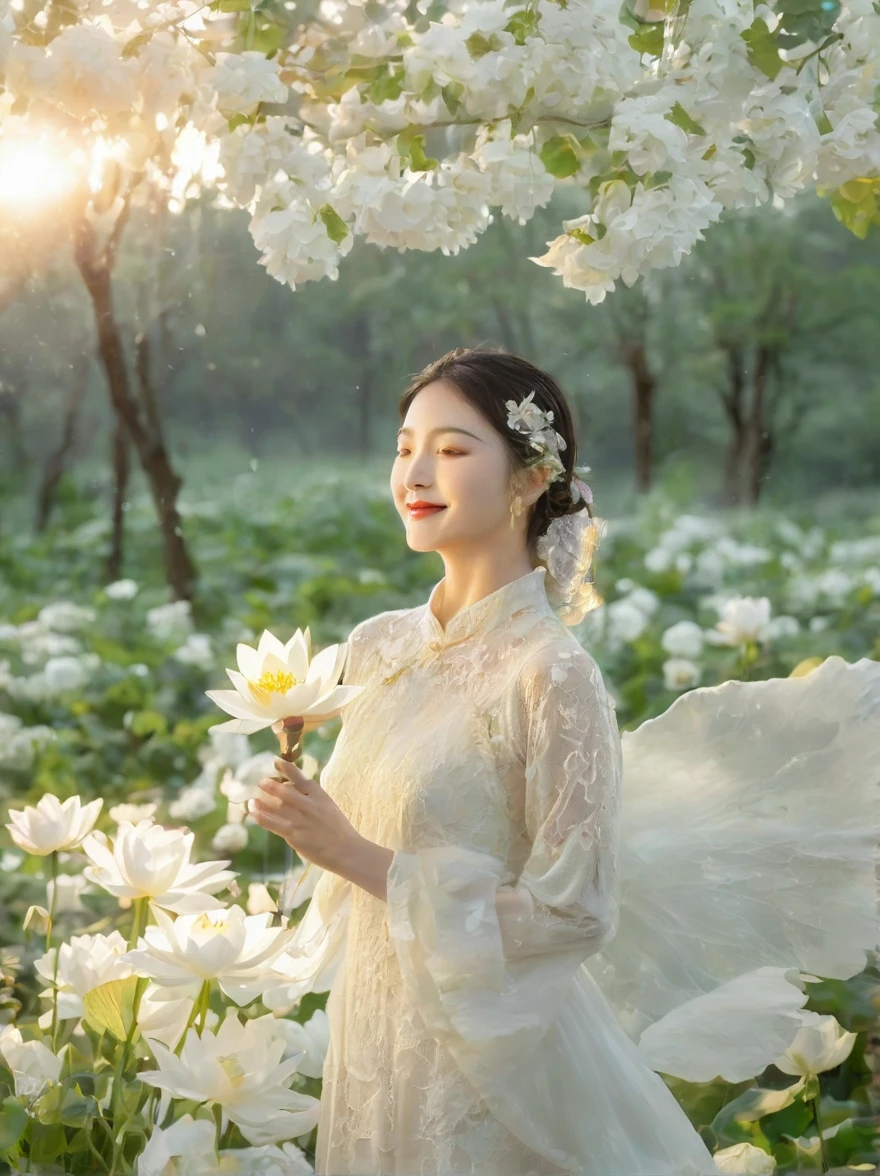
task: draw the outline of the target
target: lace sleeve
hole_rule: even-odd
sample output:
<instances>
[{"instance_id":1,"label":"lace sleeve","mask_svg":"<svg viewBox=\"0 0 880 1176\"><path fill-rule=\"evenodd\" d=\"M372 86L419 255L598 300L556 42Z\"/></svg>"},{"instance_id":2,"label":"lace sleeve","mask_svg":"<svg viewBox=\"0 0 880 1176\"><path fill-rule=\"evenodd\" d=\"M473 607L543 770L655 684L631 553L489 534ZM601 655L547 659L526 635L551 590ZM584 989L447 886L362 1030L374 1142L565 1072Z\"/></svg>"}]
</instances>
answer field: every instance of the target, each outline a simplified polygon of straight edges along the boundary
<instances>
[{"instance_id":1,"label":"lace sleeve","mask_svg":"<svg viewBox=\"0 0 880 1176\"><path fill-rule=\"evenodd\" d=\"M616 933L618 907L615 900L617 821L622 770L621 746L613 710L597 666L586 652L568 641L537 654L517 682L520 718L517 738L525 769L525 822L531 843L529 855L514 885L501 884L505 864L493 856L456 843L395 852L388 871L387 922L410 1004L417 1010L429 1032L449 1049L460 1068L496 1116L525 1143L545 1156L559 1152L541 1125L554 1120L554 1051L541 1052L539 1045L572 999L573 983L583 961Z\"/></svg>"},{"instance_id":2,"label":"lace sleeve","mask_svg":"<svg viewBox=\"0 0 880 1176\"><path fill-rule=\"evenodd\" d=\"M525 822L532 849L516 885L498 887L496 905L506 958L517 959L548 951L577 950L583 958L598 951L613 938L618 926L617 849L622 767L621 743L614 710L597 665L585 651L573 650L570 656L559 655L553 646L536 665L529 668L522 682L522 740L525 750Z\"/></svg>"}]
</instances>

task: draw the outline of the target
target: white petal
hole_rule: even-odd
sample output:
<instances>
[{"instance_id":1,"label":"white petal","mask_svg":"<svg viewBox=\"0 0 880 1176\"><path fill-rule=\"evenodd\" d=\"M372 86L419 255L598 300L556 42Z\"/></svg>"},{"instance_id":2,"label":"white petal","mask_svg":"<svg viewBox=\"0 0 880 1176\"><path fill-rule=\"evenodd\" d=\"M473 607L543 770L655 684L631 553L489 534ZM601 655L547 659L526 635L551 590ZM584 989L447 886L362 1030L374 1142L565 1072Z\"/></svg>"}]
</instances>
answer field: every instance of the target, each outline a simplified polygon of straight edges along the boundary
<instances>
[{"instance_id":1,"label":"white petal","mask_svg":"<svg viewBox=\"0 0 880 1176\"><path fill-rule=\"evenodd\" d=\"M260 677L262 661L262 655L255 649L243 643L239 643L236 648L236 659L240 671L244 677L255 679Z\"/></svg>"}]
</instances>

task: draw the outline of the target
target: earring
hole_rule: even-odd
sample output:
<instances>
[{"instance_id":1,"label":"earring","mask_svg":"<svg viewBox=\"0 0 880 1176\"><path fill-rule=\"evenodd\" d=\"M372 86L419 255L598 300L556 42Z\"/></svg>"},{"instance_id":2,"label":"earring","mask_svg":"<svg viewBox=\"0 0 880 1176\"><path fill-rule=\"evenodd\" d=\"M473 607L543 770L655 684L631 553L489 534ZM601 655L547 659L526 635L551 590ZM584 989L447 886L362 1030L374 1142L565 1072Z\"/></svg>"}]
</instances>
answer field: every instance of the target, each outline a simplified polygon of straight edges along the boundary
<instances>
[{"instance_id":1,"label":"earring","mask_svg":"<svg viewBox=\"0 0 880 1176\"><path fill-rule=\"evenodd\" d=\"M510 507L510 525L512 530L514 528L516 518L522 514L524 509L520 495L516 495Z\"/></svg>"}]
</instances>

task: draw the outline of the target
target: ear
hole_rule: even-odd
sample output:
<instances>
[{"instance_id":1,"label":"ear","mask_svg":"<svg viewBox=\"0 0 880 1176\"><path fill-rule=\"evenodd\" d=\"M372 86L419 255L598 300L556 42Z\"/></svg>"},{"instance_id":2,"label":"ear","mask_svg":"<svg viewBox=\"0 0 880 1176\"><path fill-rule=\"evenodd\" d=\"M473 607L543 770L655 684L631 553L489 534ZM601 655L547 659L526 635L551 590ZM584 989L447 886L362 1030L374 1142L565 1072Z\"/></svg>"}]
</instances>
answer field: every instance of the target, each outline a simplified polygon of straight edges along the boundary
<instances>
[{"instance_id":1,"label":"ear","mask_svg":"<svg viewBox=\"0 0 880 1176\"><path fill-rule=\"evenodd\" d=\"M546 466L536 465L538 466L527 467L521 474L524 487L520 492L524 506L531 506L538 500L545 491L548 484L550 473Z\"/></svg>"}]
</instances>

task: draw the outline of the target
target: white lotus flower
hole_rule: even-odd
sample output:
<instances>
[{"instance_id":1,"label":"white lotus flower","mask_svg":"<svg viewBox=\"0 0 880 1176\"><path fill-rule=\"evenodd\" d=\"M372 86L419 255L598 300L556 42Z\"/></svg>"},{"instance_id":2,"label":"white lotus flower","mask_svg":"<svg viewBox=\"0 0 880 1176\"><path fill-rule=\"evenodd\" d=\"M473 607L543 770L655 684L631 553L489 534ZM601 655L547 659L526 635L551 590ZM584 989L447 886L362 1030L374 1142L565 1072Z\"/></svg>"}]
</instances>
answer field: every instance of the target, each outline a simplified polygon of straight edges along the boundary
<instances>
[{"instance_id":1,"label":"white lotus flower","mask_svg":"<svg viewBox=\"0 0 880 1176\"><path fill-rule=\"evenodd\" d=\"M197 1163L207 1158L216 1165L215 1152L215 1125L207 1120L194 1120L191 1114L186 1114L166 1129L154 1126L147 1143L137 1160L136 1176L169 1176L180 1169L180 1165L172 1165L172 1159L180 1158Z\"/></svg>"},{"instance_id":2,"label":"white lotus flower","mask_svg":"<svg viewBox=\"0 0 880 1176\"><path fill-rule=\"evenodd\" d=\"M0 871L7 872L15 872L24 860L24 855L12 850L3 850L0 856Z\"/></svg>"},{"instance_id":3,"label":"white lotus flower","mask_svg":"<svg viewBox=\"0 0 880 1176\"><path fill-rule=\"evenodd\" d=\"M276 1018L270 1014L241 1023L234 1012L229 1012L216 1034L206 1032L200 1037L194 1027L189 1030L179 1058L170 1050L155 1041L151 1044L159 1069L139 1074L143 1082L160 1088L176 1098L192 1099L200 1103L219 1104L222 1109L221 1131L230 1121L234 1122L247 1140L254 1145L275 1143L305 1134L317 1125L320 1114L320 1099L291 1090L285 1084L297 1068L300 1054L280 1062L286 1043L276 1030Z\"/></svg>"},{"instance_id":4,"label":"white lotus flower","mask_svg":"<svg viewBox=\"0 0 880 1176\"><path fill-rule=\"evenodd\" d=\"M87 992L105 983L130 976L133 968L124 958L128 945L119 931L115 930L109 934L88 934L71 937L70 941L60 944L57 978L57 1016L59 1020L83 1016L84 1010L82 999ZM52 999L56 948L52 948L34 962L35 971L50 985L40 993L41 997ZM40 1016L38 1023L41 1028L48 1028L52 1021L52 1009Z\"/></svg>"},{"instance_id":5,"label":"white lotus flower","mask_svg":"<svg viewBox=\"0 0 880 1176\"><path fill-rule=\"evenodd\" d=\"M324 1063L329 1045L330 1033L329 1019L325 1011L320 1009L315 1011L309 1021L303 1024L284 1017L278 1017L276 1028L285 1041L285 1057L294 1054L301 1054L297 1072L309 1077L322 1077Z\"/></svg>"},{"instance_id":6,"label":"white lotus flower","mask_svg":"<svg viewBox=\"0 0 880 1176\"><path fill-rule=\"evenodd\" d=\"M169 815L176 820L188 822L194 821L214 810L217 803L214 793L194 783L182 789L174 801L169 804Z\"/></svg>"},{"instance_id":7,"label":"white lotus flower","mask_svg":"<svg viewBox=\"0 0 880 1176\"><path fill-rule=\"evenodd\" d=\"M701 626L693 621L683 620L671 626L664 631L661 640L662 647L671 657L693 659L697 658L701 655L703 648L703 632Z\"/></svg>"},{"instance_id":8,"label":"white lotus flower","mask_svg":"<svg viewBox=\"0 0 880 1176\"><path fill-rule=\"evenodd\" d=\"M183 642L193 629L190 601L178 600L168 604L149 609L146 615L147 628L157 640L164 641L177 640Z\"/></svg>"},{"instance_id":9,"label":"white lotus flower","mask_svg":"<svg viewBox=\"0 0 880 1176\"><path fill-rule=\"evenodd\" d=\"M46 793L35 806L29 806L22 810L9 810L10 822L5 825L13 840L20 848L33 855L44 856L59 850L68 850L78 847L93 827L103 804L103 798L98 798L83 806L78 795L70 797L62 803L52 793Z\"/></svg>"},{"instance_id":10,"label":"white lotus flower","mask_svg":"<svg viewBox=\"0 0 880 1176\"><path fill-rule=\"evenodd\" d=\"M248 913L252 915L277 912L278 908L264 882L249 882L248 887L248 894L246 905Z\"/></svg>"},{"instance_id":11,"label":"white lotus flower","mask_svg":"<svg viewBox=\"0 0 880 1176\"><path fill-rule=\"evenodd\" d=\"M805 1010L802 1014L803 1024L792 1043L779 1058L775 1059L774 1065L785 1073L793 1075L814 1075L838 1066L849 1056L856 1040L856 1033L844 1030L833 1015L823 1015Z\"/></svg>"},{"instance_id":12,"label":"white lotus flower","mask_svg":"<svg viewBox=\"0 0 880 1176\"><path fill-rule=\"evenodd\" d=\"M35 1099L49 1082L58 1083L63 1059L52 1052L45 1044L37 1040L23 1041L21 1031L13 1025L5 1025L0 1033L0 1050L7 1065L13 1074L16 1096L28 1099Z\"/></svg>"},{"instance_id":13,"label":"white lotus flower","mask_svg":"<svg viewBox=\"0 0 880 1176\"><path fill-rule=\"evenodd\" d=\"M669 658L663 663L664 685L665 689L675 691L683 691L697 685L701 678L701 669L687 658Z\"/></svg>"},{"instance_id":14,"label":"white lotus flower","mask_svg":"<svg viewBox=\"0 0 880 1176\"><path fill-rule=\"evenodd\" d=\"M122 900L151 899L153 905L182 914L198 913L222 908L224 904L212 894L223 888L236 876L236 872L224 869L229 860L190 863L194 833L166 829L146 819L134 825L127 822L120 825L113 843L102 831L92 833L83 842L83 848L93 864L82 871L88 879Z\"/></svg>"},{"instance_id":15,"label":"white lotus flower","mask_svg":"<svg viewBox=\"0 0 880 1176\"><path fill-rule=\"evenodd\" d=\"M233 773L226 774L220 784L220 791L233 803L245 805L258 796L260 780L264 777L276 774L274 761L277 757L277 752L265 751L252 756L238 766ZM317 769L317 760L305 753L302 758L301 770L310 778L314 778L314 773Z\"/></svg>"},{"instance_id":16,"label":"white lotus flower","mask_svg":"<svg viewBox=\"0 0 880 1176\"><path fill-rule=\"evenodd\" d=\"M347 653L347 642L329 646L312 658L309 628L303 633L299 628L285 646L266 629L263 633L256 649L242 643L237 646L238 671L226 669L236 691L206 691L207 696L235 718L211 729L250 734L270 726L277 732L281 729L282 720L289 716L304 717L307 731L339 715L344 706L360 693L363 686L338 686Z\"/></svg>"},{"instance_id":17,"label":"white lotus flower","mask_svg":"<svg viewBox=\"0 0 880 1176\"><path fill-rule=\"evenodd\" d=\"M49 658L44 667L42 675L46 697L53 697L68 692L81 690L88 679L88 672L86 666L80 658L75 656L60 656Z\"/></svg>"},{"instance_id":18,"label":"white lotus flower","mask_svg":"<svg viewBox=\"0 0 880 1176\"><path fill-rule=\"evenodd\" d=\"M149 976L164 988L182 990L194 996L204 981L216 979L223 993L240 1006L248 1004L262 993L267 984L278 980L272 975L271 966L293 937L297 928L271 927L272 914L268 912L248 916L239 905L223 910L213 910L197 915L183 915L173 921L160 909L154 908L157 925L147 927L136 948L128 953L126 959L140 974Z\"/></svg>"},{"instance_id":19,"label":"white lotus flower","mask_svg":"<svg viewBox=\"0 0 880 1176\"><path fill-rule=\"evenodd\" d=\"M230 825L239 825L244 822L248 812L246 804L229 801L227 805L226 819L225 824Z\"/></svg>"},{"instance_id":20,"label":"white lotus flower","mask_svg":"<svg viewBox=\"0 0 880 1176\"><path fill-rule=\"evenodd\" d=\"M764 640L766 636L771 614L771 606L769 598L738 597L727 601L723 606L722 617L716 625L714 630L706 631L706 639L713 643L734 646Z\"/></svg>"},{"instance_id":21,"label":"white lotus flower","mask_svg":"<svg viewBox=\"0 0 880 1176\"><path fill-rule=\"evenodd\" d=\"M217 831L211 843L212 851L218 853L228 853L233 854L240 851L248 845L248 830L243 824L234 822L222 825Z\"/></svg>"},{"instance_id":22,"label":"white lotus flower","mask_svg":"<svg viewBox=\"0 0 880 1176\"><path fill-rule=\"evenodd\" d=\"M26 931L32 931L37 934L42 936L47 933L49 926L49 913L47 909L37 904L32 904L28 909L23 921L23 929Z\"/></svg>"},{"instance_id":23,"label":"white lotus flower","mask_svg":"<svg viewBox=\"0 0 880 1176\"><path fill-rule=\"evenodd\" d=\"M718 1171L733 1176L771 1176L776 1168L776 1160L771 1154L749 1143L744 1142L721 1149L713 1154L712 1158Z\"/></svg>"},{"instance_id":24,"label":"white lotus flower","mask_svg":"<svg viewBox=\"0 0 880 1176\"><path fill-rule=\"evenodd\" d=\"M219 1171L228 1176L314 1176L314 1169L303 1151L291 1140L279 1145L266 1145L259 1147L224 1149L219 1152L221 1164ZM191 1176L215 1176L215 1172L197 1172Z\"/></svg>"},{"instance_id":25,"label":"white lotus flower","mask_svg":"<svg viewBox=\"0 0 880 1176\"><path fill-rule=\"evenodd\" d=\"M207 634L197 633L191 633L187 638L185 642L172 653L172 657L184 664L189 664L205 669L212 669L215 659L210 638Z\"/></svg>"},{"instance_id":26,"label":"white lotus flower","mask_svg":"<svg viewBox=\"0 0 880 1176\"><path fill-rule=\"evenodd\" d=\"M120 803L109 809L109 817L118 824L125 822L135 824L139 821L152 819L159 806L154 802L141 804L131 803Z\"/></svg>"},{"instance_id":27,"label":"white lotus flower","mask_svg":"<svg viewBox=\"0 0 880 1176\"><path fill-rule=\"evenodd\" d=\"M139 588L137 582L131 579L125 578L113 582L105 586L104 591L105 595L110 599L127 601L132 599L137 595Z\"/></svg>"},{"instance_id":28,"label":"white lotus flower","mask_svg":"<svg viewBox=\"0 0 880 1176\"><path fill-rule=\"evenodd\" d=\"M81 900L81 894L92 892L87 879L81 874L58 874L57 879L57 896L54 901L54 915L69 912L82 912L87 910ZM56 882L50 878L47 883L47 906L51 908L53 904L53 895L56 890Z\"/></svg>"},{"instance_id":29,"label":"white lotus flower","mask_svg":"<svg viewBox=\"0 0 880 1176\"><path fill-rule=\"evenodd\" d=\"M143 993L137 1016L137 1024L142 1035L149 1040L155 1039L169 1048L174 1049L180 1040L190 1018L194 1002L193 997L180 995L176 992L151 983ZM212 1030L219 1022L217 1014L209 1009L206 1018L206 1026Z\"/></svg>"},{"instance_id":30,"label":"white lotus flower","mask_svg":"<svg viewBox=\"0 0 880 1176\"><path fill-rule=\"evenodd\" d=\"M301 864L290 870L283 878L279 896L279 908L286 914L300 906L304 902L312 897L321 873L319 869L309 869L309 865Z\"/></svg>"},{"instance_id":31,"label":"white lotus flower","mask_svg":"<svg viewBox=\"0 0 880 1176\"><path fill-rule=\"evenodd\" d=\"M74 632L82 629L92 624L96 618L96 614L93 609L80 606L68 601L58 601L42 608L36 619L39 624L47 629L67 633Z\"/></svg>"},{"instance_id":32,"label":"white lotus flower","mask_svg":"<svg viewBox=\"0 0 880 1176\"><path fill-rule=\"evenodd\" d=\"M246 735L227 732L223 732L217 725L207 731L211 742L199 751L199 759L205 761L215 758L219 758L225 766L234 770L242 763L246 761L252 754L249 741Z\"/></svg>"}]
</instances>

